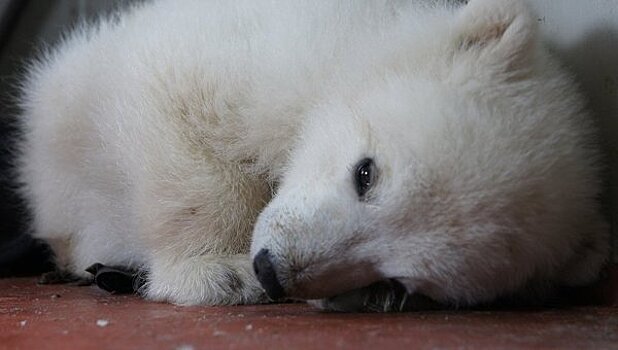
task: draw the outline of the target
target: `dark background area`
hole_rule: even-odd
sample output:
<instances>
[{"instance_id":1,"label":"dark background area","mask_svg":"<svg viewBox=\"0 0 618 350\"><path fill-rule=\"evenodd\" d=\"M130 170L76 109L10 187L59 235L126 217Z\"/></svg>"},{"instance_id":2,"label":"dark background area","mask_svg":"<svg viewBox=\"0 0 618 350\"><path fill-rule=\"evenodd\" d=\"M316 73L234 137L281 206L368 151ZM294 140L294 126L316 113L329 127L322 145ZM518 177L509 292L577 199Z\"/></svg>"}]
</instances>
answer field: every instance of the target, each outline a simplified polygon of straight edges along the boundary
<instances>
[{"instance_id":1,"label":"dark background area","mask_svg":"<svg viewBox=\"0 0 618 350\"><path fill-rule=\"evenodd\" d=\"M12 164L14 160L14 145L17 138L16 117L18 110L15 101L16 92L15 82L19 69L19 64L27 53L24 49L11 52L16 45L13 35L20 23L19 19L29 1L12 0L3 2L0 7L0 277L25 275L39 273L50 268L48 251L43 244L36 242L26 234L28 214L23 203L15 191L17 185L12 175Z\"/></svg>"}]
</instances>

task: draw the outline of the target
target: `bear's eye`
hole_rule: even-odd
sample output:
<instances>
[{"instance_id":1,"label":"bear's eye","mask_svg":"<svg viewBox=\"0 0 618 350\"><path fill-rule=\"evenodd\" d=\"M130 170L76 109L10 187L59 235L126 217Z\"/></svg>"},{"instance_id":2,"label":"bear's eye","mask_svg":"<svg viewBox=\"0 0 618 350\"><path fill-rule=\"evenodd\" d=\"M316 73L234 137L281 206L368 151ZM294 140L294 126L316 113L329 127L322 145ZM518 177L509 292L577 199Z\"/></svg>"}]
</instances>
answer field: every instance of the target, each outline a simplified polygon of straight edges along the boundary
<instances>
[{"instance_id":1,"label":"bear's eye","mask_svg":"<svg viewBox=\"0 0 618 350\"><path fill-rule=\"evenodd\" d=\"M369 190L374 184L375 180L375 166L373 160L370 158L366 158L358 162L355 168L355 173L354 173L356 189L358 196L362 198Z\"/></svg>"}]
</instances>

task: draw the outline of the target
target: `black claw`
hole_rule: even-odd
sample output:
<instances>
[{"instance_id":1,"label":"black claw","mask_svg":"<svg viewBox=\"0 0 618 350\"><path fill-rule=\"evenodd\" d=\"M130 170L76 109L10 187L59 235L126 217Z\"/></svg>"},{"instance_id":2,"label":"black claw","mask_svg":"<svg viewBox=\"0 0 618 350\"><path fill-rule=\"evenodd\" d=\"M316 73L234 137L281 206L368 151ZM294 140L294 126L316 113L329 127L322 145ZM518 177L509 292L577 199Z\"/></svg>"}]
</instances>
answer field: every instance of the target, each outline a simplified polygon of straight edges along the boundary
<instances>
[{"instance_id":1,"label":"black claw","mask_svg":"<svg viewBox=\"0 0 618 350\"><path fill-rule=\"evenodd\" d=\"M86 271L94 275L94 283L100 288L113 294L132 294L138 291L145 282L145 281L137 270L120 267L114 267L106 266L100 263L96 263L87 268Z\"/></svg>"},{"instance_id":2,"label":"black claw","mask_svg":"<svg viewBox=\"0 0 618 350\"><path fill-rule=\"evenodd\" d=\"M96 275L97 271L101 268L105 266L104 265L99 263L96 263L92 265L85 269L85 271L91 274Z\"/></svg>"}]
</instances>

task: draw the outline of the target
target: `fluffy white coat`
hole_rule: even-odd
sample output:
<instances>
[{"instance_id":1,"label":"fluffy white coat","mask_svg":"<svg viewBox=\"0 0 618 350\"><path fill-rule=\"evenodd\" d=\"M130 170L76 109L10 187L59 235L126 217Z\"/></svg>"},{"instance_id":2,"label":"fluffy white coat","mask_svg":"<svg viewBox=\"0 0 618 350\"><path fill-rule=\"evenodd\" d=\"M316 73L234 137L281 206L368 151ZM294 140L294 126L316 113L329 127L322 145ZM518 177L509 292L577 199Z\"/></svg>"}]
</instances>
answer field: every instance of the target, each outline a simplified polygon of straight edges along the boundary
<instances>
[{"instance_id":1,"label":"fluffy white coat","mask_svg":"<svg viewBox=\"0 0 618 350\"><path fill-rule=\"evenodd\" d=\"M252 272L249 251L253 232L252 254L269 249L281 284L289 296L307 299L329 297L385 279L397 279L410 293L419 292L443 303L474 304L517 292L530 285L578 285L594 280L607 253L607 226L597 208L596 197L600 191L597 151L592 143L593 129L572 81L537 41L535 20L521 1L473 0L461 9L439 2L370 0L276 1L161 0L141 5L72 33L60 45L33 64L23 90L23 138L18 169L33 215L33 235L49 242L56 253L58 268L86 277L84 269L95 262L145 269L150 273L144 292L148 298L182 304L258 303L267 299ZM355 190L353 170L359 159L373 158L378 176L366 199L360 200Z\"/></svg>"}]
</instances>

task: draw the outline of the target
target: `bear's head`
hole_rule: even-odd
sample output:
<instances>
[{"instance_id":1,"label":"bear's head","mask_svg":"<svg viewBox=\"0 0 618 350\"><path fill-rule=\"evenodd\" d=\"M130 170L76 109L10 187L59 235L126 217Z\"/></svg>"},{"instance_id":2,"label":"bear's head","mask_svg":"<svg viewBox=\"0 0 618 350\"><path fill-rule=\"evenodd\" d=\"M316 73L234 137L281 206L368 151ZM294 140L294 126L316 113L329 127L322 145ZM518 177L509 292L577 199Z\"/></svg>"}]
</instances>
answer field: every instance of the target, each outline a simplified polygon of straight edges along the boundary
<instances>
[{"instance_id":1,"label":"bear's head","mask_svg":"<svg viewBox=\"0 0 618 350\"><path fill-rule=\"evenodd\" d=\"M466 5L424 24L431 29L412 36L407 46L384 55L382 66L366 68L361 82L336 91L308 114L297 144L282 177L276 195L257 219L251 251L258 277L270 296L312 299L330 297L383 280L396 280L410 293L420 293L442 303L474 304L517 292L528 285L580 284L594 279L606 255L606 223L600 215L595 197L600 193L597 152L590 141L593 132L581 98L570 79L539 43L535 19L521 0L472 0Z\"/></svg>"}]
</instances>

